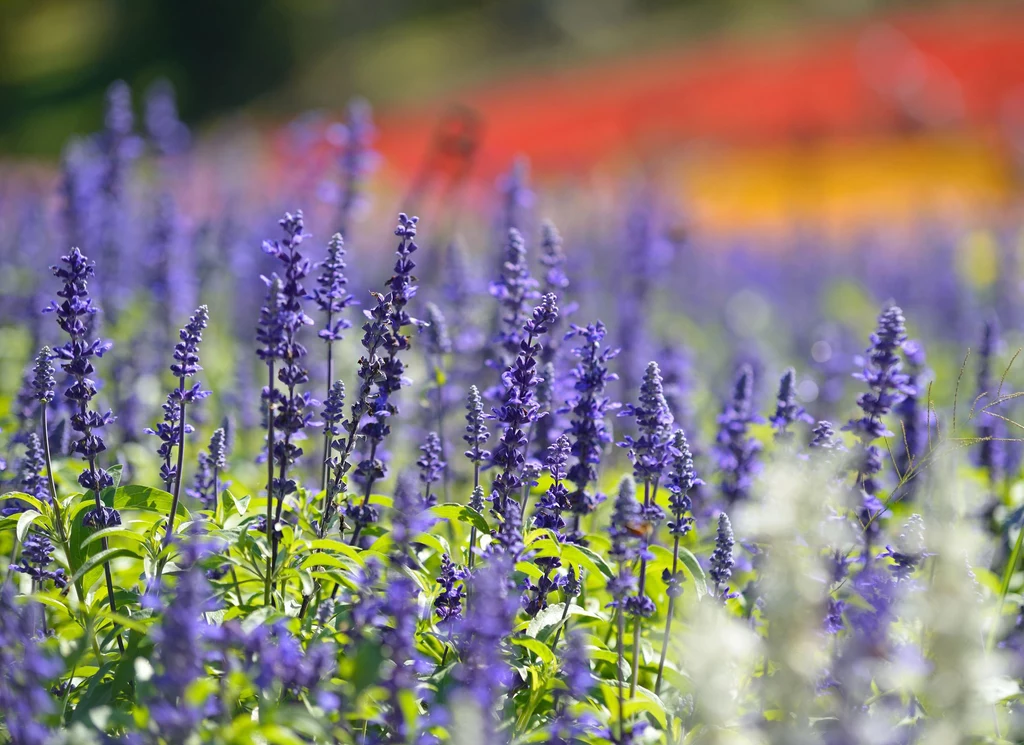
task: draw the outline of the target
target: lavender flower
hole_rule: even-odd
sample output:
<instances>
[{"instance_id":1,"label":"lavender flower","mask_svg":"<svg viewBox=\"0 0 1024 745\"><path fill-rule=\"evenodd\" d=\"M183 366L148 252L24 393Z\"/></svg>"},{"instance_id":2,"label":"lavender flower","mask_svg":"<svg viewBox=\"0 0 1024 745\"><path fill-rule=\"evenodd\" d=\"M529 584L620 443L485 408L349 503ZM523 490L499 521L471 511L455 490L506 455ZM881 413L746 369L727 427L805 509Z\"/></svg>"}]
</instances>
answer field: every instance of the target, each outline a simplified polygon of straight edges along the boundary
<instances>
[{"instance_id":1,"label":"lavender flower","mask_svg":"<svg viewBox=\"0 0 1024 745\"><path fill-rule=\"evenodd\" d=\"M568 472L568 478L576 487L569 497L572 511L575 515L574 533L578 532L580 517L594 511L604 498L600 493L588 491L591 484L597 485L597 471L603 450L613 439L606 426L606 415L618 405L611 403L605 392L608 383L617 380L617 376L608 369L608 363L618 355L618 349L601 347L606 333L606 327L599 321L584 328L573 324L567 337L581 337L582 343L572 351L579 361L572 372L576 395L567 402L566 411L571 413L568 433L572 440L572 454L577 459Z\"/></svg>"},{"instance_id":2,"label":"lavender flower","mask_svg":"<svg viewBox=\"0 0 1024 745\"><path fill-rule=\"evenodd\" d=\"M566 256L562 247L562 239L553 223L546 221L541 224L540 263L545 267L541 290L542 294L552 293L561 298L565 298L566 291L569 286L569 280L565 272ZM552 363L556 359L563 336L560 332L556 323L543 346L541 357L543 363ZM564 309L566 314L573 308Z\"/></svg>"},{"instance_id":3,"label":"lavender flower","mask_svg":"<svg viewBox=\"0 0 1024 745\"><path fill-rule=\"evenodd\" d=\"M398 566L414 563L409 559L414 553L413 539L418 535L430 529L436 520L428 510L428 506L419 493L411 474L404 473L399 476L396 484L391 512L391 529L390 536L394 546L393 563Z\"/></svg>"},{"instance_id":4,"label":"lavender flower","mask_svg":"<svg viewBox=\"0 0 1024 745\"><path fill-rule=\"evenodd\" d=\"M723 512L719 516L715 548L711 557L709 575L714 582L714 596L724 598L731 597L728 590L728 582L732 575L732 570L735 564L735 560L733 556L734 538L731 523L727 514Z\"/></svg>"},{"instance_id":5,"label":"lavender flower","mask_svg":"<svg viewBox=\"0 0 1024 745\"><path fill-rule=\"evenodd\" d=\"M524 230L523 212L533 204L534 195L528 186L529 162L525 157L518 157L513 162L508 172L502 175L498 181L498 186L502 199L502 229L507 231L514 228L520 231Z\"/></svg>"},{"instance_id":6,"label":"lavender flower","mask_svg":"<svg viewBox=\"0 0 1024 745\"><path fill-rule=\"evenodd\" d=\"M583 634L576 630L568 634L566 648L560 663L560 676L565 685L564 695L572 701L582 702L587 699L596 682L587 657ZM587 741L588 737L602 736L610 739L610 735L600 727L596 719L588 713L573 714L563 702L559 707L561 691L557 691L554 707L556 714L550 726L551 737L548 741L549 745L567 745Z\"/></svg>"},{"instance_id":7,"label":"lavender flower","mask_svg":"<svg viewBox=\"0 0 1024 745\"><path fill-rule=\"evenodd\" d=\"M424 503L427 508L435 506L437 500L437 496L431 494L431 486L440 480L446 466L446 462L442 460L442 448L440 439L436 432L429 432L425 442L420 448L422 455L416 462L420 470L420 481L424 486Z\"/></svg>"},{"instance_id":8,"label":"lavender flower","mask_svg":"<svg viewBox=\"0 0 1024 745\"><path fill-rule=\"evenodd\" d=\"M753 384L753 369L748 365L743 365L738 372L732 398L718 418L719 430L716 440L715 452L722 475L721 488L726 506L730 508L738 503L748 500L753 479L760 469L757 457L762 445L748 435L749 425L764 421L753 412L752 400Z\"/></svg>"},{"instance_id":9,"label":"lavender flower","mask_svg":"<svg viewBox=\"0 0 1024 745\"><path fill-rule=\"evenodd\" d=\"M787 368L780 381L775 414L771 417L770 422L775 431L775 439L780 442L792 441L793 433L789 431L790 426L799 421L808 422L814 421L796 401L795 378L795 372L793 368Z\"/></svg>"}]
</instances>

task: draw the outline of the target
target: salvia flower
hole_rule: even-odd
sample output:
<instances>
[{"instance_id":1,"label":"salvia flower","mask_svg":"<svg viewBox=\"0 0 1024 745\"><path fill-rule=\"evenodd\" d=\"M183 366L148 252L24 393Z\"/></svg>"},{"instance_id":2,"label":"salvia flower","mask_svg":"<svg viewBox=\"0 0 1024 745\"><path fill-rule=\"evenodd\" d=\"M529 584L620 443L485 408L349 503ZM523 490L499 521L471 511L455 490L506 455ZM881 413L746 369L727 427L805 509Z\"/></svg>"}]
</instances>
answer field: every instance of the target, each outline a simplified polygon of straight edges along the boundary
<instances>
[{"instance_id":1,"label":"salvia flower","mask_svg":"<svg viewBox=\"0 0 1024 745\"><path fill-rule=\"evenodd\" d=\"M572 351L578 361L572 372L574 395L567 403L566 410L570 416L569 435L572 442L571 453L576 459L568 472L568 479L576 486L569 497L571 508L577 519L594 511L603 500L603 496L596 492L597 482L597 471L604 448L613 440L606 423L607 414L617 406L610 401L605 392L608 383L617 380L617 376L609 371L608 364L618 355L618 350L601 346L607 331L605 326L599 321L585 327L571 326L567 338L578 337L582 343Z\"/></svg>"},{"instance_id":2,"label":"salvia flower","mask_svg":"<svg viewBox=\"0 0 1024 745\"><path fill-rule=\"evenodd\" d=\"M443 313L436 304L428 302L425 306L427 324L424 328L427 351L431 356L438 356L450 354L453 348L452 341L449 334L447 322Z\"/></svg>"},{"instance_id":3,"label":"salvia flower","mask_svg":"<svg viewBox=\"0 0 1024 745\"><path fill-rule=\"evenodd\" d=\"M566 467L570 456L571 448L570 440L566 435L562 435L549 447L545 466L554 481L538 503L533 519L534 527L549 529L559 534L566 524L562 514L570 510L569 491L564 482L567 477Z\"/></svg>"},{"instance_id":4,"label":"salvia flower","mask_svg":"<svg viewBox=\"0 0 1024 745\"><path fill-rule=\"evenodd\" d=\"M893 562L891 569L895 578L900 581L909 579L914 571L926 557L931 555L926 550L923 518L917 514L913 514L909 518L896 542L896 547L888 546L881 556L891 558Z\"/></svg>"},{"instance_id":5,"label":"salvia flower","mask_svg":"<svg viewBox=\"0 0 1024 745\"><path fill-rule=\"evenodd\" d=\"M63 281L63 288L56 293L62 300L59 304L53 301L46 310L56 314L58 326L71 338L65 344L53 350L54 357L62 361L61 368L69 376L70 385L64 392L72 410L70 419L71 429L80 436L71 444L71 451L80 455L87 461L88 467L79 477L80 486L97 494L113 484L113 478L96 463L96 457L107 448L97 431L116 420L110 410L103 414L91 409L90 404L97 393L96 382L89 377L95 372L93 357L100 357L111 348L112 344L96 339L90 339L93 317L97 311L89 295L88 282L94 275L94 265L75 246L67 256L61 257L62 266L52 266L53 274Z\"/></svg>"},{"instance_id":6,"label":"salvia flower","mask_svg":"<svg viewBox=\"0 0 1024 745\"><path fill-rule=\"evenodd\" d=\"M432 485L440 481L447 463L442 459L442 447L440 439L436 432L429 432L424 443L420 448L421 456L416 462L419 469L419 478L424 488L424 503L427 508L432 507L436 504L437 496L431 493Z\"/></svg>"},{"instance_id":7,"label":"salvia flower","mask_svg":"<svg viewBox=\"0 0 1024 745\"><path fill-rule=\"evenodd\" d=\"M207 306L202 305L194 313L187 324L179 332L179 340L174 349L174 361L170 366L171 371L178 380L178 387L169 393L163 407L165 419L154 429L145 429L147 433L159 437L162 443L157 453L162 457L161 476L169 490L177 494L181 476L173 459L175 449L181 446L184 436L194 431L193 427L183 420L185 407L209 396L211 392L203 390L198 382L186 388L186 379L193 377L200 371L198 346L202 339L202 333L208 325L209 317Z\"/></svg>"},{"instance_id":8,"label":"salvia flower","mask_svg":"<svg viewBox=\"0 0 1024 745\"><path fill-rule=\"evenodd\" d=\"M344 140L339 159L342 181L342 187L338 207L338 222L339 232L343 235L348 234L355 213L364 199L363 186L366 177L373 169L377 159L376 153L372 149L372 143L376 132L372 118L372 110L368 102L359 98L351 100L347 107L347 119L343 128Z\"/></svg>"},{"instance_id":9,"label":"salvia flower","mask_svg":"<svg viewBox=\"0 0 1024 745\"><path fill-rule=\"evenodd\" d=\"M900 307L892 306L882 312L879 318L877 331L871 335L871 346L867 350L861 371L853 376L867 383L868 391L860 394L857 401L864 413L863 417L851 421L843 428L854 432L860 440L855 461L856 483L862 493L862 502L858 511L858 516L865 531L865 538L869 543L881 528L876 518L884 511L882 504L875 495L878 489L877 475L883 468L883 452L872 441L890 435L882 419L913 390L908 377L902 371L901 349L907 339L904 316Z\"/></svg>"},{"instance_id":10,"label":"salvia flower","mask_svg":"<svg viewBox=\"0 0 1024 745\"><path fill-rule=\"evenodd\" d=\"M632 416L636 421L638 437L626 436L620 446L628 448L629 457L633 465L634 477L641 482L652 484L661 477L667 459L673 417L664 396L660 371L657 362L651 361L646 368L640 390L638 404L626 404L619 416Z\"/></svg>"},{"instance_id":11,"label":"salvia flower","mask_svg":"<svg viewBox=\"0 0 1024 745\"><path fill-rule=\"evenodd\" d=\"M54 367L51 361L53 354L49 347L44 346L36 356L33 371L32 391L35 399L45 405L51 403L55 397L55 388Z\"/></svg>"},{"instance_id":12,"label":"salvia flower","mask_svg":"<svg viewBox=\"0 0 1024 745\"><path fill-rule=\"evenodd\" d=\"M218 496L223 488L229 485L225 482L221 481L220 477L227 467L227 438L224 428L218 428L212 434L207 450L200 453L198 457L198 466L193 486L186 492L188 496L199 501L205 509L215 509Z\"/></svg>"},{"instance_id":13,"label":"salvia flower","mask_svg":"<svg viewBox=\"0 0 1024 745\"><path fill-rule=\"evenodd\" d=\"M844 449L841 439L835 431L830 421L822 420L817 422L812 432L812 436L808 446L812 449L818 449L827 451Z\"/></svg>"},{"instance_id":14,"label":"salvia flower","mask_svg":"<svg viewBox=\"0 0 1024 745\"><path fill-rule=\"evenodd\" d=\"M211 600L212 593L202 571L193 564L183 572L179 573L172 600L166 604L158 624L152 632L157 673L154 678L156 697L149 705L150 714L160 734L171 742L185 742L216 702L212 697L205 701L195 702L187 697L190 685L201 677L205 672L204 648L213 631L206 621L204 611L215 610Z\"/></svg>"},{"instance_id":15,"label":"salvia flower","mask_svg":"<svg viewBox=\"0 0 1024 745\"><path fill-rule=\"evenodd\" d=\"M577 630L568 633L566 648L560 662L560 677L565 686L564 695L572 701L582 702L587 699L596 682L587 657L583 633ZM609 733L603 730L594 716L586 712L578 713L571 711L565 703L558 707L556 699L556 714L550 726L551 734L548 745L567 745L584 742L593 737L608 737Z\"/></svg>"},{"instance_id":16,"label":"salvia flower","mask_svg":"<svg viewBox=\"0 0 1024 745\"><path fill-rule=\"evenodd\" d=\"M668 523L669 532L674 536L685 537L690 531L693 524L693 517L688 515L692 510L692 502L689 494L691 490L704 483L697 475L688 441L682 428L674 431L669 449L670 457L666 480L666 487L670 493L669 505L672 516Z\"/></svg>"},{"instance_id":17,"label":"salvia flower","mask_svg":"<svg viewBox=\"0 0 1024 745\"><path fill-rule=\"evenodd\" d=\"M467 396L466 433L463 437L470 449L465 452L465 456L478 468L480 464L490 460L491 453L482 447L490 437L485 418L482 398L476 386L471 384Z\"/></svg>"},{"instance_id":18,"label":"salvia flower","mask_svg":"<svg viewBox=\"0 0 1024 745\"><path fill-rule=\"evenodd\" d=\"M393 664L381 682L387 694L388 704L384 716L384 722L394 742L407 742L419 727L419 722L414 722L411 728L406 720L406 710L402 703L403 693L414 689L418 682L418 676L429 671L430 667L418 650L415 637L418 617L417 599L418 591L416 583L409 577L396 573L390 578L383 608L390 621L381 631L381 640L388 652L388 658Z\"/></svg>"},{"instance_id":19,"label":"salvia flower","mask_svg":"<svg viewBox=\"0 0 1024 745\"><path fill-rule=\"evenodd\" d=\"M346 308L358 302L347 290L347 284L344 241L340 233L335 233L328 242L327 258L316 266L321 270L316 280L318 287L313 290L311 297L325 315L325 325L318 333L319 337L329 343L342 340L345 329L351 328L351 321L340 316Z\"/></svg>"},{"instance_id":20,"label":"salvia flower","mask_svg":"<svg viewBox=\"0 0 1024 745\"><path fill-rule=\"evenodd\" d=\"M901 347L908 365L908 391L904 399L893 407L893 411L899 416L901 429L896 467L901 477L908 475L928 446L928 434L930 425L927 401L922 401L922 396L925 392L926 356L923 345L915 340L907 340ZM916 482L910 482L911 487Z\"/></svg>"},{"instance_id":21,"label":"salvia flower","mask_svg":"<svg viewBox=\"0 0 1024 745\"><path fill-rule=\"evenodd\" d=\"M46 467L45 455L42 444L38 436L33 431L27 438L25 455L18 464L18 482L22 491L45 502L50 502L50 492L46 478L42 475Z\"/></svg>"},{"instance_id":22,"label":"salvia flower","mask_svg":"<svg viewBox=\"0 0 1024 745\"><path fill-rule=\"evenodd\" d=\"M520 352L512 366L503 375L505 390L502 406L492 409L493 417L504 426L503 434L492 456L492 463L502 471L494 478L492 498L495 514L504 517L509 513L508 502L516 500L522 485L522 470L525 463L525 450L528 444L524 428L538 417L538 406L535 399L535 390L539 381L536 371L539 348L537 340L545 334L558 315L555 295L549 293L535 309L531 318L523 326L524 337L520 345Z\"/></svg>"},{"instance_id":23,"label":"salvia flower","mask_svg":"<svg viewBox=\"0 0 1024 745\"><path fill-rule=\"evenodd\" d=\"M465 594L464 582L469 577L465 569L453 563L448 554L443 554L440 561L441 565L437 580L440 589L433 603L439 624L443 626L462 619L463 601Z\"/></svg>"},{"instance_id":24,"label":"salvia flower","mask_svg":"<svg viewBox=\"0 0 1024 745\"><path fill-rule=\"evenodd\" d=\"M391 512L391 537L394 547L394 563L399 565L409 563L409 558L414 551L413 540L416 536L428 530L436 520L429 511L426 503L420 495L415 485L415 480L410 474L404 473L399 476L394 491L394 499Z\"/></svg>"},{"instance_id":25,"label":"salvia flower","mask_svg":"<svg viewBox=\"0 0 1024 745\"><path fill-rule=\"evenodd\" d=\"M50 539L40 533L32 532L25 539L22 545L20 562L12 566L14 570L28 575L40 585L47 581L52 581L59 590L67 586L67 578L63 569L48 570L54 548Z\"/></svg>"},{"instance_id":26,"label":"salvia flower","mask_svg":"<svg viewBox=\"0 0 1024 745\"><path fill-rule=\"evenodd\" d=\"M495 556L475 573L470 581L469 608L458 635L461 665L456 672L461 691L472 699L481 710L485 721L485 732L493 735L494 713L512 681L512 672L509 665L506 645L511 631L516 609L515 599L510 598L507 578L511 570L511 564L501 556Z\"/></svg>"},{"instance_id":27,"label":"salvia flower","mask_svg":"<svg viewBox=\"0 0 1024 745\"><path fill-rule=\"evenodd\" d=\"M609 557L618 562L620 569L619 573L609 580L608 589L613 599L609 606L619 608L636 589L636 579L629 568L633 561L641 557L641 541L637 528L643 520L643 509L636 497L636 484L632 477L626 476L620 481L613 509L609 531L611 542Z\"/></svg>"},{"instance_id":28,"label":"salvia flower","mask_svg":"<svg viewBox=\"0 0 1024 745\"><path fill-rule=\"evenodd\" d=\"M749 425L764 421L753 411L753 370L750 365L743 365L738 372L731 399L725 406L722 414L718 417L719 431L717 435L715 453L719 468L722 473L721 489L727 508L748 499L751 486L760 466L757 457L762 445L749 435Z\"/></svg>"},{"instance_id":29,"label":"salvia flower","mask_svg":"<svg viewBox=\"0 0 1024 745\"><path fill-rule=\"evenodd\" d=\"M173 156L185 152L190 145L191 135L188 128L179 118L174 88L167 80L161 79L154 82L147 91L145 103L145 124L148 137L159 154L166 156Z\"/></svg>"},{"instance_id":30,"label":"salvia flower","mask_svg":"<svg viewBox=\"0 0 1024 745\"><path fill-rule=\"evenodd\" d=\"M723 512L719 516L715 547L711 557L709 575L714 583L714 594L718 597L730 597L728 590L728 584L735 562L733 551L735 541L731 524L727 514Z\"/></svg>"},{"instance_id":31,"label":"salvia flower","mask_svg":"<svg viewBox=\"0 0 1024 745\"><path fill-rule=\"evenodd\" d=\"M54 701L49 692L50 683L61 671L61 664L43 650L36 638L40 609L36 603L15 604L13 591L7 582L0 586L0 711L4 712L6 731L12 745L33 745L49 741L51 732L44 722L54 711Z\"/></svg>"},{"instance_id":32,"label":"salvia flower","mask_svg":"<svg viewBox=\"0 0 1024 745\"><path fill-rule=\"evenodd\" d=\"M996 483L1002 477L1006 464L1005 443L1000 440L1004 435L1004 422L992 409L994 403L998 400L999 392L993 378L992 371L993 357L997 354L1000 343L998 323L994 319L987 321L984 325L981 343L979 347L979 358L977 374L977 393L979 404L977 434L980 440L976 457L978 465L985 468L991 482Z\"/></svg>"},{"instance_id":33,"label":"salvia flower","mask_svg":"<svg viewBox=\"0 0 1024 745\"><path fill-rule=\"evenodd\" d=\"M365 505L372 483L386 476L386 467L383 460L377 456L378 449L391 431L389 421L399 413L395 395L409 382L404 376L405 366L398 354L410 348L409 336L403 332L403 328L418 323L406 312L406 307L416 293L416 278L412 273L416 266L412 256L418 249L416 241L418 218L400 212L394 234L399 237L399 244L396 250L397 256L392 275L387 283L388 292L378 298L378 306L386 306L379 345L383 359L380 364L379 374L375 375L376 390L369 411L370 417L360 430L369 445L369 455L357 464L355 474L366 486Z\"/></svg>"},{"instance_id":34,"label":"salvia flower","mask_svg":"<svg viewBox=\"0 0 1024 745\"><path fill-rule=\"evenodd\" d=\"M280 518L284 497L296 490L295 482L287 478L288 469L302 454L302 447L296 443L304 437L304 429L311 423L313 416L308 409L317 404L308 391L298 392L297 387L309 382L308 372L301 362L308 352L299 339L302 327L313 324L313 320L304 312L303 301L309 296L302 282L309 274L311 265L308 259L301 254L300 247L306 237L301 209L295 213L286 213L279 223L285 235L284 239L263 241L263 251L283 264L284 271L279 291L280 312L280 324L273 355L281 362L276 377L285 387L286 393L275 389L268 392L275 430L280 435L272 445L271 454L280 471L273 486L277 497L277 517Z\"/></svg>"},{"instance_id":35,"label":"salvia flower","mask_svg":"<svg viewBox=\"0 0 1024 745\"><path fill-rule=\"evenodd\" d=\"M531 277L523 237L517 229L511 228L508 232L500 278L489 286L490 294L497 299L499 306L499 329L494 338L495 353L490 365L503 370L511 364L518 352L524 324L528 318L530 303L538 297L536 280Z\"/></svg>"},{"instance_id":36,"label":"salvia flower","mask_svg":"<svg viewBox=\"0 0 1024 745\"><path fill-rule=\"evenodd\" d=\"M814 421L799 404L796 399L795 370L788 367L781 377L777 399L776 410L770 420L771 425L775 430L776 441L785 442L791 440L793 435L789 428L798 421L809 422Z\"/></svg>"}]
</instances>

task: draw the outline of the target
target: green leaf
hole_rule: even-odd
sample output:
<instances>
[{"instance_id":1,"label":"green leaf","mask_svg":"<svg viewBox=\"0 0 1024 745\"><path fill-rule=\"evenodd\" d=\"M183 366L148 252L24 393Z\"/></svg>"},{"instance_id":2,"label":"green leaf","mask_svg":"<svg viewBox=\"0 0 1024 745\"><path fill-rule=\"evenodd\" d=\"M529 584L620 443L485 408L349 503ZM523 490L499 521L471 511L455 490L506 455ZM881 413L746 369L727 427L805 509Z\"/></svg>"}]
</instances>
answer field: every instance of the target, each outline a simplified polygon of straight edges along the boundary
<instances>
[{"instance_id":1,"label":"green leaf","mask_svg":"<svg viewBox=\"0 0 1024 745\"><path fill-rule=\"evenodd\" d=\"M490 531L489 525L483 515L467 506L456 503L444 503L446 504L435 505L431 510L437 517L448 520L455 520L476 527L480 532L487 533Z\"/></svg>"},{"instance_id":2,"label":"green leaf","mask_svg":"<svg viewBox=\"0 0 1024 745\"><path fill-rule=\"evenodd\" d=\"M47 513L47 506L39 499L31 495L21 492L14 491L3 494L2 497L5 500L15 499L24 502L34 509L42 513Z\"/></svg>"},{"instance_id":3,"label":"green leaf","mask_svg":"<svg viewBox=\"0 0 1024 745\"><path fill-rule=\"evenodd\" d=\"M555 666L556 659L554 654L548 645L534 638L528 637L520 637L511 639L513 644L523 647L531 652L545 665Z\"/></svg>"},{"instance_id":4,"label":"green leaf","mask_svg":"<svg viewBox=\"0 0 1024 745\"><path fill-rule=\"evenodd\" d=\"M82 547L95 543L99 543L103 538L123 540L138 544L146 543L145 535L122 526L114 526L99 530L86 537L82 542Z\"/></svg>"},{"instance_id":5,"label":"green leaf","mask_svg":"<svg viewBox=\"0 0 1024 745\"><path fill-rule=\"evenodd\" d=\"M549 606L543 610L527 624L526 633L527 637L538 637L541 631L548 629L555 630L563 623L562 616L565 607L565 603L556 603ZM607 617L574 603L569 605L566 618L576 615L584 616L606 621Z\"/></svg>"},{"instance_id":6,"label":"green leaf","mask_svg":"<svg viewBox=\"0 0 1024 745\"><path fill-rule=\"evenodd\" d=\"M419 533L413 540L414 544L418 543L434 550L437 555L450 554L451 552L446 540L442 537L427 533Z\"/></svg>"},{"instance_id":7,"label":"green leaf","mask_svg":"<svg viewBox=\"0 0 1024 745\"><path fill-rule=\"evenodd\" d=\"M350 565L340 558L323 552L316 552L306 557L300 564L300 569L307 569L314 566L325 567L331 567L341 569L351 569Z\"/></svg>"},{"instance_id":8,"label":"green leaf","mask_svg":"<svg viewBox=\"0 0 1024 745\"><path fill-rule=\"evenodd\" d=\"M124 547L118 547L101 551L93 555L83 564L79 568L72 579L72 583L76 582L83 577L91 570L98 567L102 564L117 558L128 557L141 560L141 556L132 550Z\"/></svg>"},{"instance_id":9,"label":"green leaf","mask_svg":"<svg viewBox=\"0 0 1024 745\"><path fill-rule=\"evenodd\" d=\"M369 504L380 505L387 508L391 508L393 505L393 500L390 496L379 494L370 495Z\"/></svg>"},{"instance_id":10,"label":"green leaf","mask_svg":"<svg viewBox=\"0 0 1024 745\"><path fill-rule=\"evenodd\" d=\"M679 558L684 570L690 577L695 587L698 598L703 598L707 593L706 577L697 557L689 550L683 547L679 547Z\"/></svg>"},{"instance_id":11,"label":"green leaf","mask_svg":"<svg viewBox=\"0 0 1024 745\"><path fill-rule=\"evenodd\" d=\"M135 510L143 512L154 512L162 516L168 514L174 497L168 492L150 487L137 485L129 485L114 491L112 506L119 510ZM176 517L184 519L190 519L190 514L180 501L177 508Z\"/></svg>"},{"instance_id":12,"label":"green leaf","mask_svg":"<svg viewBox=\"0 0 1024 745\"><path fill-rule=\"evenodd\" d=\"M614 576L613 570L602 557L587 547L571 544L565 544L562 548L562 560L583 567L592 573L597 572L610 579Z\"/></svg>"},{"instance_id":13,"label":"green leaf","mask_svg":"<svg viewBox=\"0 0 1024 745\"><path fill-rule=\"evenodd\" d=\"M38 510L31 509L24 512L19 516L16 531L17 538L19 542L23 542L29 530L34 523L45 518Z\"/></svg>"},{"instance_id":14,"label":"green leaf","mask_svg":"<svg viewBox=\"0 0 1024 745\"><path fill-rule=\"evenodd\" d=\"M222 500L225 506L229 500L233 505L238 515L243 516L246 514L252 499L251 494L247 494L246 496L239 498L235 497L229 490L224 490L222 494Z\"/></svg>"},{"instance_id":15,"label":"green leaf","mask_svg":"<svg viewBox=\"0 0 1024 745\"><path fill-rule=\"evenodd\" d=\"M339 553L351 559L361 566L365 563L362 553L362 549L348 545L349 544L333 539L318 539L311 542L310 546L313 551L331 551Z\"/></svg>"}]
</instances>

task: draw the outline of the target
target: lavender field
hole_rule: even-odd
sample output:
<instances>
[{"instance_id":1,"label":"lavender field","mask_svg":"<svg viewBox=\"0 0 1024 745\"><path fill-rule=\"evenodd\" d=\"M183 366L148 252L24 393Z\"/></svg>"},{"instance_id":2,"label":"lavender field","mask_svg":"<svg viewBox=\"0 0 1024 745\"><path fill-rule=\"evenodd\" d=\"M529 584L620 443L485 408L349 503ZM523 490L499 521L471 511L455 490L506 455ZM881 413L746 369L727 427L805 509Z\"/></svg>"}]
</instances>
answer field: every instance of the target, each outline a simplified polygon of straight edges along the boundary
<instances>
[{"instance_id":1,"label":"lavender field","mask_svg":"<svg viewBox=\"0 0 1024 745\"><path fill-rule=\"evenodd\" d=\"M795 227L784 245L690 233L685 210L652 186L623 179L610 198L536 188L521 160L453 227L451 204L375 191L374 122L366 104L353 103L343 124L294 124L284 164L257 162L243 135L199 140L178 118L172 89L160 84L138 96L121 82L109 87L103 130L69 140L57 173L10 166L0 174L0 741L17 745L393 743L952 744L1024 742L1021 678L1024 674L1024 501L1017 350L1024 315L1017 225L930 215L909 232L884 225L843 240Z\"/></svg>"}]
</instances>

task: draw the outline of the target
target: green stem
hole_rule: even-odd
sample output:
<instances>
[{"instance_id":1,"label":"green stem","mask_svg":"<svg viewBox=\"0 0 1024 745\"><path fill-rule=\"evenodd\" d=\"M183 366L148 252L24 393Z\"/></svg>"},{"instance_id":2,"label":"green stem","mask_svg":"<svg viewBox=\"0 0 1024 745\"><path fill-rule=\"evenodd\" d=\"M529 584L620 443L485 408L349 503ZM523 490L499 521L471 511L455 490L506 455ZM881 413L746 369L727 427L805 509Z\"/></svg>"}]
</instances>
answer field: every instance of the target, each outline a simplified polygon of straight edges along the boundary
<instances>
[{"instance_id":1,"label":"green stem","mask_svg":"<svg viewBox=\"0 0 1024 745\"><path fill-rule=\"evenodd\" d=\"M268 388L267 411L268 430L267 439L267 496L266 519L267 552L264 597L265 606L271 605L271 582L273 569L272 564L273 560L272 555L273 509L274 423L273 400L274 378L274 362L272 358L268 362Z\"/></svg>"},{"instance_id":2,"label":"green stem","mask_svg":"<svg viewBox=\"0 0 1024 745\"><path fill-rule=\"evenodd\" d=\"M49 439L48 422L46 408L46 403L41 403L41 428L47 479L53 506L57 533L68 563L68 569L73 577L77 572L77 567L71 565L71 557L70 544L65 530L63 517L53 474ZM79 603L84 604L85 596L81 577L74 584Z\"/></svg>"},{"instance_id":3,"label":"green stem","mask_svg":"<svg viewBox=\"0 0 1024 745\"><path fill-rule=\"evenodd\" d=\"M1021 526L1013 550L1005 568L1000 588L999 601L997 614L988 638L987 651L992 649L999 629L1002 612L1013 574L1018 563L1020 555L1024 546L1024 526Z\"/></svg>"},{"instance_id":4,"label":"green stem","mask_svg":"<svg viewBox=\"0 0 1024 745\"><path fill-rule=\"evenodd\" d=\"M176 468L172 496L172 502L168 518L167 529L162 543L163 549L168 546L173 536L173 528L180 497L180 489L181 485L184 455L184 446L186 425L185 420L185 408L184 393L185 379L182 375L179 379L179 394L181 398L179 409L177 456Z\"/></svg>"},{"instance_id":5,"label":"green stem","mask_svg":"<svg viewBox=\"0 0 1024 745\"><path fill-rule=\"evenodd\" d=\"M675 596L670 594L668 602L666 623L663 642L654 691L658 696L662 682L664 666L666 661L671 629L674 614ZM672 573L674 578L678 570L678 553L680 538L677 533L674 540L673 561Z\"/></svg>"},{"instance_id":6,"label":"green stem","mask_svg":"<svg viewBox=\"0 0 1024 745\"><path fill-rule=\"evenodd\" d=\"M619 724L619 743L625 743L625 736L624 697L624 683L622 669L622 665L624 658L624 650L625 618L621 608L617 608L617 664L616 668L618 692Z\"/></svg>"},{"instance_id":7,"label":"green stem","mask_svg":"<svg viewBox=\"0 0 1024 745\"><path fill-rule=\"evenodd\" d=\"M634 617L633 628L632 671L630 687L630 697L635 698L638 683L640 646L642 631L642 616L638 612ZM637 597L644 598L645 588L647 560L645 555L647 539L644 539L643 555L641 555ZM651 497L651 484L650 479L645 479L644 486L644 506L645 510L650 507Z\"/></svg>"}]
</instances>

